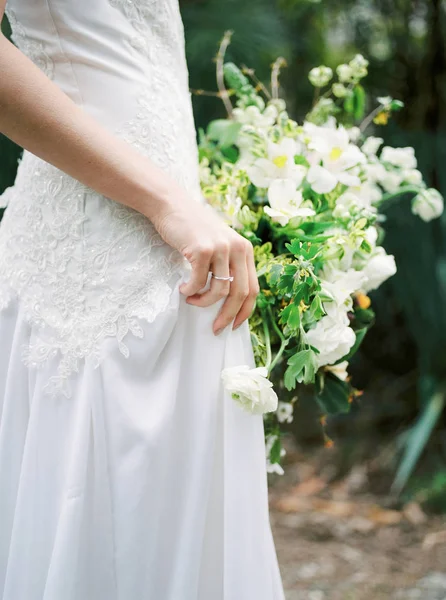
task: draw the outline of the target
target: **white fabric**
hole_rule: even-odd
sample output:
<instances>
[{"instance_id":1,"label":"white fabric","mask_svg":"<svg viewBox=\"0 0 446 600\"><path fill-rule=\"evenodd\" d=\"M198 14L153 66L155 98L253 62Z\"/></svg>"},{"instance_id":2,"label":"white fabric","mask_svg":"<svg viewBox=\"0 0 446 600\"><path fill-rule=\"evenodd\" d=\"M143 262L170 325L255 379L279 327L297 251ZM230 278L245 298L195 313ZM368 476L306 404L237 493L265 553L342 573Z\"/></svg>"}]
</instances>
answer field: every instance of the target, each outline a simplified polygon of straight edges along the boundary
<instances>
[{"instance_id":1,"label":"white fabric","mask_svg":"<svg viewBox=\"0 0 446 600\"><path fill-rule=\"evenodd\" d=\"M2 195L8 206L0 228L0 593L1 600L283 600L283 592L269 523L262 418L243 412L223 389L220 374L224 367L246 364L255 366L247 324L214 337L211 326L222 302L205 309L188 305L177 287L188 276L183 259L160 239L146 218L98 194L26 151L14 185ZM182 25L176 0L8 0L7 9L17 45L79 105L174 176L200 202L197 153L188 85Z\"/></svg>"}]
</instances>

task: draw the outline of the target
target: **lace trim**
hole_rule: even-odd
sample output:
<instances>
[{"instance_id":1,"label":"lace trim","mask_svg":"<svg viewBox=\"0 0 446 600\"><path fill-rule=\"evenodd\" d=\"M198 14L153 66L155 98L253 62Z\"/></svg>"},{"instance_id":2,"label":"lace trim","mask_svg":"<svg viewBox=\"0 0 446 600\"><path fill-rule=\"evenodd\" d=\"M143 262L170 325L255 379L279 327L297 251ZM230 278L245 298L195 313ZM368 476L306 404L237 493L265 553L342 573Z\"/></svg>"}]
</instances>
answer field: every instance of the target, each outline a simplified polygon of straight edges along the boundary
<instances>
[{"instance_id":1,"label":"lace trim","mask_svg":"<svg viewBox=\"0 0 446 600\"><path fill-rule=\"evenodd\" d=\"M5 9L5 13L10 24L12 33L11 38L20 50L30 58L49 78L53 78L54 67L52 59L46 54L43 43L29 39L23 27L16 17L15 11L6 4Z\"/></svg>"},{"instance_id":2,"label":"lace trim","mask_svg":"<svg viewBox=\"0 0 446 600\"><path fill-rule=\"evenodd\" d=\"M79 369L81 361L88 358L96 366L100 363L102 343L106 337L114 337L122 354L128 358L129 350L125 342L128 333L140 338L144 336L140 320L150 322L169 307L173 285L188 267L187 261L161 239L148 219L132 209L108 199L32 154L25 152L20 164L14 185L2 195L10 202L0 226L0 284L0 309L5 308L17 295L26 318L33 328L32 342L23 351L23 359L28 366L42 367L51 359L57 358L57 374L48 381L45 389L50 395L71 397L70 377ZM144 6L133 0L109 0L111 5L120 9L132 24L135 34L129 41L135 52L143 54L150 72L150 85L140 89L135 116L114 132L168 172L201 201L195 133L183 48L182 25L178 10L166 0L162 2L145 1ZM16 44L49 76L53 76L53 65L40 43L29 41L10 8L8 12Z\"/></svg>"}]
</instances>

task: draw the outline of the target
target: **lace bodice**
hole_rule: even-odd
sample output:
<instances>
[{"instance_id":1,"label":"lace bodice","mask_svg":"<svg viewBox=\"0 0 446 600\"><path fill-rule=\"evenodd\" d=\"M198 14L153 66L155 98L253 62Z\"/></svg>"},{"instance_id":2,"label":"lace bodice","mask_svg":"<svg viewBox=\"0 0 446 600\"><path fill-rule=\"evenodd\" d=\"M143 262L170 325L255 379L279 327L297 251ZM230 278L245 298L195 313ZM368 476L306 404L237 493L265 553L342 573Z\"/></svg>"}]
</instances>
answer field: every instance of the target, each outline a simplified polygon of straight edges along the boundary
<instances>
[{"instance_id":1,"label":"lace bodice","mask_svg":"<svg viewBox=\"0 0 446 600\"><path fill-rule=\"evenodd\" d=\"M27 319L35 331L32 344L24 350L24 359L29 365L37 366L56 356L59 363L58 376L48 383L48 392L70 394L70 375L79 368L79 360L89 359L98 364L101 357L101 343L107 335L115 337L122 353L128 355L125 339L129 333L142 337L140 318L151 321L168 306L172 288L187 265L184 259L163 242L147 219L138 213L103 196L25 150L19 165L15 183L0 198L7 207L0 229L0 309L5 309L13 298L18 298ZM197 150L184 49L184 33L177 0L8 0L6 10L13 32L13 40L20 49L79 105L110 130L127 141L169 173L199 201L204 202L199 188Z\"/></svg>"}]
</instances>

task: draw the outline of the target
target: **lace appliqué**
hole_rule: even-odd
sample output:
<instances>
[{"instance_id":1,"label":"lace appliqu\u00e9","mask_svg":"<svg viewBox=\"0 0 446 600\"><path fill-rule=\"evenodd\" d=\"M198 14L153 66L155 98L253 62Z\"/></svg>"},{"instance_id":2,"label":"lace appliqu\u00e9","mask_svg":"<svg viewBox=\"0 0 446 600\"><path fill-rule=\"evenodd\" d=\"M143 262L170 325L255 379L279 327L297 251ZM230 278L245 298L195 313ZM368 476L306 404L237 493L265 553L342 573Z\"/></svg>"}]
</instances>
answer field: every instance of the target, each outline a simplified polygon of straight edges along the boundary
<instances>
[{"instance_id":1,"label":"lace appliqu\u00e9","mask_svg":"<svg viewBox=\"0 0 446 600\"><path fill-rule=\"evenodd\" d=\"M41 42L31 40L27 35L22 25L16 17L15 11L6 4L5 9L5 13L11 26L12 34L12 39L19 49L31 59L49 78L53 77L54 66L52 60L45 51L44 46Z\"/></svg>"},{"instance_id":2,"label":"lace appliqu\u00e9","mask_svg":"<svg viewBox=\"0 0 446 600\"><path fill-rule=\"evenodd\" d=\"M186 269L185 259L162 240L148 220L141 214L102 196L33 155L28 155L24 165L20 165L15 185L8 189L18 196L11 202L2 222L0 280L8 283L0 286L0 308L5 308L15 295L19 295L26 320L33 326L33 342L22 351L25 364L41 368L50 358L58 357L58 373L49 380L46 389L49 394L71 396L69 376L79 370L80 361L88 357L96 367L101 360L101 345L105 337L115 337L122 354L128 358L129 350L124 340L128 333L143 338L140 319L151 323L159 313L168 308L172 289L171 282ZM87 203L91 206L100 205L102 210L94 215L97 219L93 224L84 210Z\"/></svg>"},{"instance_id":3,"label":"lace appliqu\u00e9","mask_svg":"<svg viewBox=\"0 0 446 600\"><path fill-rule=\"evenodd\" d=\"M27 365L43 368L52 358L57 360L57 374L50 379L45 389L50 395L71 397L71 375L79 369L82 360L89 359L95 366L100 365L103 342L106 337L115 338L122 354L127 357L130 353L125 341L127 334L143 338L142 320L150 322L169 307L173 285L187 268L187 261L161 239L148 219L132 209L108 199L37 157L25 152L19 167L15 183L1 197L9 203L0 227L0 309L5 308L14 297L20 297L20 306L33 330L32 341L24 350L23 357ZM150 84L141 88L133 117L114 131L169 173L197 199L203 201L200 191L195 133L184 52L184 41L181 18L177 7L168 0L161 2L129 0L108 0L132 23L134 35L127 41L140 60L146 61ZM53 66L41 43L29 41L13 14L11 21L15 43L49 75L53 75Z\"/></svg>"}]
</instances>

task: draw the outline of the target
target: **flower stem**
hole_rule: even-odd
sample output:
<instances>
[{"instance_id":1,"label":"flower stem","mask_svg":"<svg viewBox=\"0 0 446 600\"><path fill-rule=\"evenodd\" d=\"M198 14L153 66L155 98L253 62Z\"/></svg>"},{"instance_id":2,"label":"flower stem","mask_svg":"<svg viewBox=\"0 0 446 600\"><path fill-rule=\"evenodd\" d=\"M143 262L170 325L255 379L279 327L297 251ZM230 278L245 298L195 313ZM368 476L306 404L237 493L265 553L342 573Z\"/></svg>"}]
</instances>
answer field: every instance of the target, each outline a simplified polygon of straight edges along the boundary
<instances>
[{"instance_id":1,"label":"flower stem","mask_svg":"<svg viewBox=\"0 0 446 600\"><path fill-rule=\"evenodd\" d=\"M410 194L416 195L422 190L418 187L412 186L407 186L400 188L397 192L384 194L381 200L380 205L384 204L389 205L393 203L398 197L403 195Z\"/></svg>"},{"instance_id":2,"label":"flower stem","mask_svg":"<svg viewBox=\"0 0 446 600\"><path fill-rule=\"evenodd\" d=\"M265 367L270 371L270 367L272 359L271 342L270 334L268 326L268 320L266 317L266 313L262 310L262 319L264 335L267 355Z\"/></svg>"},{"instance_id":3,"label":"flower stem","mask_svg":"<svg viewBox=\"0 0 446 600\"><path fill-rule=\"evenodd\" d=\"M290 340L290 338L283 338L279 349L278 352L269 366L268 371L270 374L282 356L284 351Z\"/></svg>"}]
</instances>

